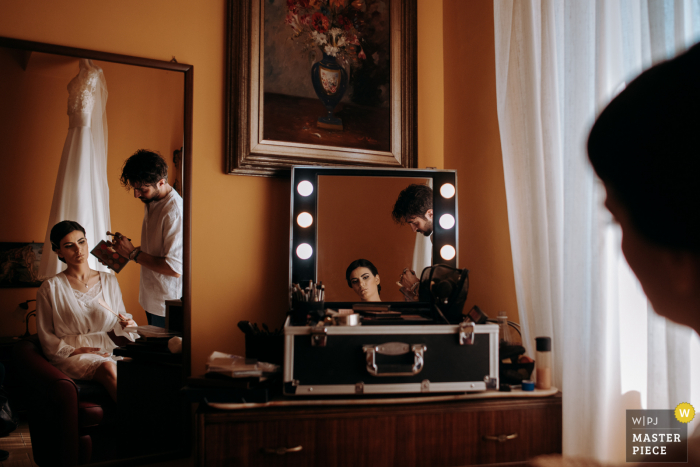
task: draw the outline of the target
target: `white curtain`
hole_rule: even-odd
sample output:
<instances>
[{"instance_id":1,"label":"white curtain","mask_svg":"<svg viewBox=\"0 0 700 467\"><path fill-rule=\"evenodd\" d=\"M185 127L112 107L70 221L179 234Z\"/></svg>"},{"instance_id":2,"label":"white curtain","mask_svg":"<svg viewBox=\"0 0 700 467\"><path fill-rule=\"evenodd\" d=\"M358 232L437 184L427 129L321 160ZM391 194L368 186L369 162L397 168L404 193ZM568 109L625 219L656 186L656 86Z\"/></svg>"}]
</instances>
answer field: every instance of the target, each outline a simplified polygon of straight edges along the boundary
<instances>
[{"instance_id":1,"label":"white curtain","mask_svg":"<svg viewBox=\"0 0 700 467\"><path fill-rule=\"evenodd\" d=\"M697 335L654 315L620 252L620 235L603 206L604 190L588 163L585 148L586 138L595 117L623 86L646 67L681 52L698 39L700 28L700 0L494 0L498 119L502 148L517 299L525 346L533 351L535 336L553 337L554 384L562 389L564 404L563 450L565 455L594 457L601 461L624 461L625 409L642 408L669 409L681 402L699 402L697 376L691 375L691 350L697 348Z\"/></svg>"},{"instance_id":2,"label":"white curtain","mask_svg":"<svg viewBox=\"0 0 700 467\"><path fill-rule=\"evenodd\" d=\"M64 220L76 221L84 227L90 251L101 240L106 237L106 233L110 228L109 193L107 179L107 148L108 134L106 116L107 89L103 71L90 60L79 59L79 74L68 85L68 104L69 128L62 152L42 254L39 271L39 278L50 278L63 270L65 266L52 251L50 240L51 229L57 223ZM89 255L89 264L92 269L108 272L108 268L97 262L93 256Z\"/></svg>"},{"instance_id":3,"label":"white curtain","mask_svg":"<svg viewBox=\"0 0 700 467\"><path fill-rule=\"evenodd\" d=\"M420 233L416 233L416 240L414 246L414 250L412 262L412 269L416 274L420 280L423 269L432 265L432 250L433 246L432 241L432 237L427 237ZM430 188L433 188L432 178L426 182ZM432 222L436 222L438 221L435 217Z\"/></svg>"}]
</instances>

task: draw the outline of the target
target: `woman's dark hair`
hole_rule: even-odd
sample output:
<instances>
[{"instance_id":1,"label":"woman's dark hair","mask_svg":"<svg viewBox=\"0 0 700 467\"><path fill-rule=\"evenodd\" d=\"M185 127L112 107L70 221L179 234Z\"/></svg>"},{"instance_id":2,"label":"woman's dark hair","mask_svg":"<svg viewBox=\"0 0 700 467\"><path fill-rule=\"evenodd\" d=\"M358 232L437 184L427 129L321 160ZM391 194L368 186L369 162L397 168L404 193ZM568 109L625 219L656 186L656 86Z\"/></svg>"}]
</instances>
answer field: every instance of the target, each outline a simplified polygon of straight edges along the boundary
<instances>
[{"instance_id":1,"label":"woman's dark hair","mask_svg":"<svg viewBox=\"0 0 700 467\"><path fill-rule=\"evenodd\" d=\"M84 228L78 223L74 221L69 221L65 220L58 223L53 226L50 233L50 240L52 247L52 251L57 251L60 247L60 242L65 236L74 231L81 231L85 235L86 233ZM59 256L58 259L65 263L65 260Z\"/></svg>"},{"instance_id":2,"label":"woman's dark hair","mask_svg":"<svg viewBox=\"0 0 700 467\"><path fill-rule=\"evenodd\" d=\"M346 280L350 289L352 286L350 279L350 274L356 269L360 267L368 268L373 275L376 276L378 275L378 271L376 267L369 260L363 259L357 259L351 263L348 267L346 271ZM378 293L381 293L381 284L378 284Z\"/></svg>"},{"instance_id":3,"label":"woman's dark hair","mask_svg":"<svg viewBox=\"0 0 700 467\"><path fill-rule=\"evenodd\" d=\"M168 167L166 162L160 154L156 152L143 149L140 149L125 161L120 179L122 186L129 188L132 187L137 183L141 185L154 185L162 179L168 181Z\"/></svg>"},{"instance_id":4,"label":"woman's dark hair","mask_svg":"<svg viewBox=\"0 0 700 467\"><path fill-rule=\"evenodd\" d=\"M597 174L626 210L634 228L654 244L674 249L700 252L700 46L696 45L682 55L653 67L643 73L633 81L608 105L595 122L588 140L588 156Z\"/></svg>"},{"instance_id":5,"label":"woman's dark hair","mask_svg":"<svg viewBox=\"0 0 700 467\"><path fill-rule=\"evenodd\" d=\"M425 215L428 210L432 209L433 201L433 189L426 185L412 184L401 191L392 211L392 216L395 222L401 224L405 222L409 217L416 216L425 219Z\"/></svg>"}]
</instances>

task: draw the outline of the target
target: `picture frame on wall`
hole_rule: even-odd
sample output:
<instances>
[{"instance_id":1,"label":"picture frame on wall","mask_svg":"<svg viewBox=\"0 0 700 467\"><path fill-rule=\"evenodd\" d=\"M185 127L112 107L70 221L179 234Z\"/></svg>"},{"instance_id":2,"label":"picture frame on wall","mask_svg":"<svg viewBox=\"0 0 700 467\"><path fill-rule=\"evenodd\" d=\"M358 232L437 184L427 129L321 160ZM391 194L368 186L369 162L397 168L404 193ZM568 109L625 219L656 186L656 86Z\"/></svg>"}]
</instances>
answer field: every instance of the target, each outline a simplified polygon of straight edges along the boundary
<instances>
[{"instance_id":1,"label":"picture frame on wall","mask_svg":"<svg viewBox=\"0 0 700 467\"><path fill-rule=\"evenodd\" d=\"M225 172L233 174L272 176L288 174L291 167L297 165L317 165L415 168L417 164L416 15L416 0L229 0L227 7L226 122Z\"/></svg>"},{"instance_id":2,"label":"picture frame on wall","mask_svg":"<svg viewBox=\"0 0 700 467\"><path fill-rule=\"evenodd\" d=\"M0 242L0 288L39 287L42 282L38 277L39 269L44 243Z\"/></svg>"}]
</instances>

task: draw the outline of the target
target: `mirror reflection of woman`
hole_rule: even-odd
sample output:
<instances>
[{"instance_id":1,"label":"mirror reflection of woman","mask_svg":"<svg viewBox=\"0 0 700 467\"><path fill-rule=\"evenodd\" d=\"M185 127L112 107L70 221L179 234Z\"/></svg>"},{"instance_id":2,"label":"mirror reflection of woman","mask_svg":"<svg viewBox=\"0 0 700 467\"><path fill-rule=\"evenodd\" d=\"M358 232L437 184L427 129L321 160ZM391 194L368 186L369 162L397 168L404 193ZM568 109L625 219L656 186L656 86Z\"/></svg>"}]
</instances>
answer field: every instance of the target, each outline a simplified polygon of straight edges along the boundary
<instances>
[{"instance_id":1,"label":"mirror reflection of woman","mask_svg":"<svg viewBox=\"0 0 700 467\"><path fill-rule=\"evenodd\" d=\"M53 227L50 234L52 248L62 262L66 263L67 269L43 282L37 293L37 332L44 354L51 363L73 379L95 380L104 386L116 402L116 364L112 356L112 350L117 346L109 335L122 336L133 342L139 335L123 330L127 326L136 326L135 322L125 310L117 278L112 274L92 270L88 263L89 250L84 228L75 221L61 221Z\"/></svg>"},{"instance_id":2,"label":"mirror reflection of woman","mask_svg":"<svg viewBox=\"0 0 700 467\"><path fill-rule=\"evenodd\" d=\"M352 262L348 267L346 271L346 279L349 285L357 294L363 302L377 302L381 301L380 295L381 287L377 268L369 261L365 259L359 259Z\"/></svg>"}]
</instances>

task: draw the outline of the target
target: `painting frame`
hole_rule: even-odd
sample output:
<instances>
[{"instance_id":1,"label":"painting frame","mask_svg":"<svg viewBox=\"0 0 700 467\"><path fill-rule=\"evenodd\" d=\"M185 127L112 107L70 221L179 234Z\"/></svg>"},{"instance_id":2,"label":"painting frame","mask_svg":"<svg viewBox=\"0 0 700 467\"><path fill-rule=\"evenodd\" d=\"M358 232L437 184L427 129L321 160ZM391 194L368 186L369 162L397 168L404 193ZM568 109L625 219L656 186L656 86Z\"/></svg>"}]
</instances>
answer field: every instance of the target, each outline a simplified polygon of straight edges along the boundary
<instances>
[{"instance_id":1,"label":"painting frame","mask_svg":"<svg viewBox=\"0 0 700 467\"><path fill-rule=\"evenodd\" d=\"M44 245L43 243L29 242L0 242L0 289L11 288L20 288L39 287L43 281L39 277L39 267ZM27 261L31 260L31 264Z\"/></svg>"},{"instance_id":2,"label":"painting frame","mask_svg":"<svg viewBox=\"0 0 700 467\"><path fill-rule=\"evenodd\" d=\"M224 173L260 176L288 176L291 167L300 165L311 166L351 166L413 168L417 166L417 0L389 0L391 29L391 54L390 151L382 151L268 140L263 139L263 56L264 52L263 11L265 0L229 0L227 4L226 75Z\"/></svg>"}]
</instances>

